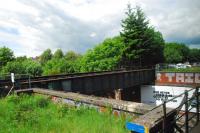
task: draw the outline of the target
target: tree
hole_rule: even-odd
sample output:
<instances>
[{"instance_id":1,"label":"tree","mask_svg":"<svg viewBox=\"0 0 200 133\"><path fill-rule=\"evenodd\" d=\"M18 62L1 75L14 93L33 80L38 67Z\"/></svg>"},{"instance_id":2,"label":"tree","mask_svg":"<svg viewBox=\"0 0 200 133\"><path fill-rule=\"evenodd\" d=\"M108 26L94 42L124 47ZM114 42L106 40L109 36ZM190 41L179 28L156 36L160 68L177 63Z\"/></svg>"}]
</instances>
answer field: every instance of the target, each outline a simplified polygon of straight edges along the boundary
<instances>
[{"instance_id":1,"label":"tree","mask_svg":"<svg viewBox=\"0 0 200 133\"><path fill-rule=\"evenodd\" d=\"M53 57L53 58L60 59L58 58L63 58L64 55L62 50L61 49L57 49L54 54Z\"/></svg>"},{"instance_id":2,"label":"tree","mask_svg":"<svg viewBox=\"0 0 200 133\"><path fill-rule=\"evenodd\" d=\"M178 43L166 43L164 50L164 52L165 62L170 63L177 63L184 62L188 61L189 55L189 49L186 45Z\"/></svg>"},{"instance_id":3,"label":"tree","mask_svg":"<svg viewBox=\"0 0 200 133\"><path fill-rule=\"evenodd\" d=\"M73 61L76 60L81 57L81 55L77 53L76 53L73 51L68 51L65 55L65 59L69 61L69 60Z\"/></svg>"},{"instance_id":4,"label":"tree","mask_svg":"<svg viewBox=\"0 0 200 133\"><path fill-rule=\"evenodd\" d=\"M149 23L144 14L141 8L137 6L134 10L131 6L129 3L126 13L125 11L126 17L122 22L122 32L120 32L120 34L123 40L125 47L124 51L123 52L122 64L125 65L134 65L138 66L138 65L142 66L147 65L153 65L159 62L163 62L163 53L162 53L164 46L164 41L161 33L157 31L155 31L153 27L149 26Z\"/></svg>"},{"instance_id":5,"label":"tree","mask_svg":"<svg viewBox=\"0 0 200 133\"><path fill-rule=\"evenodd\" d=\"M1 47L0 50L0 67L4 66L9 62L13 60L14 60L14 55L12 50L6 47Z\"/></svg>"},{"instance_id":6,"label":"tree","mask_svg":"<svg viewBox=\"0 0 200 133\"><path fill-rule=\"evenodd\" d=\"M16 57L15 60L16 61L22 62L23 61L27 60L27 57L25 56L18 56L20 57Z\"/></svg>"},{"instance_id":7,"label":"tree","mask_svg":"<svg viewBox=\"0 0 200 133\"><path fill-rule=\"evenodd\" d=\"M189 55L190 51L189 47L182 43L176 43L178 44L178 48L182 54L183 58L182 62L185 62L189 60L188 57L189 59Z\"/></svg>"},{"instance_id":8,"label":"tree","mask_svg":"<svg viewBox=\"0 0 200 133\"><path fill-rule=\"evenodd\" d=\"M50 49L48 49L44 51L40 56L40 63L43 65L52 58L52 54Z\"/></svg>"},{"instance_id":9,"label":"tree","mask_svg":"<svg viewBox=\"0 0 200 133\"><path fill-rule=\"evenodd\" d=\"M182 56L180 52L175 48L173 46L167 45L166 46L164 50L165 62L168 63L177 63L182 62L183 57Z\"/></svg>"},{"instance_id":10,"label":"tree","mask_svg":"<svg viewBox=\"0 0 200 133\"><path fill-rule=\"evenodd\" d=\"M11 73L20 74L25 74L25 69L23 65L22 66L22 62L16 61L10 61L12 62L8 62L3 68L2 66L2 70L1 73L7 74Z\"/></svg>"},{"instance_id":11,"label":"tree","mask_svg":"<svg viewBox=\"0 0 200 133\"><path fill-rule=\"evenodd\" d=\"M80 67L80 71L82 72L93 71L112 70L117 68L117 64L118 65L120 60L121 60L123 48L124 48L121 37L116 37L112 38L109 38L104 40L104 42L98 45L93 49L88 51L87 52L78 62Z\"/></svg>"},{"instance_id":12,"label":"tree","mask_svg":"<svg viewBox=\"0 0 200 133\"><path fill-rule=\"evenodd\" d=\"M39 62L34 61L31 59L26 59L28 60L24 60L22 63L24 67L25 71L25 73L33 76L41 76L42 72L42 68L41 64L37 63Z\"/></svg>"},{"instance_id":13,"label":"tree","mask_svg":"<svg viewBox=\"0 0 200 133\"><path fill-rule=\"evenodd\" d=\"M189 54L189 62L200 62L200 49L193 48L195 49L190 49Z\"/></svg>"},{"instance_id":14,"label":"tree","mask_svg":"<svg viewBox=\"0 0 200 133\"><path fill-rule=\"evenodd\" d=\"M67 62L67 60L63 58L56 59L54 58L51 60L50 60L44 65L43 70L43 75L51 75L55 74L68 73L72 73L74 72L72 64L69 63L71 62Z\"/></svg>"},{"instance_id":15,"label":"tree","mask_svg":"<svg viewBox=\"0 0 200 133\"><path fill-rule=\"evenodd\" d=\"M8 73L23 74L28 74L34 76L40 76L42 72L42 68L40 64L39 63L34 61L31 59L25 59L21 60L15 60L7 63L6 66L5 65L2 69L2 73Z\"/></svg>"}]
</instances>

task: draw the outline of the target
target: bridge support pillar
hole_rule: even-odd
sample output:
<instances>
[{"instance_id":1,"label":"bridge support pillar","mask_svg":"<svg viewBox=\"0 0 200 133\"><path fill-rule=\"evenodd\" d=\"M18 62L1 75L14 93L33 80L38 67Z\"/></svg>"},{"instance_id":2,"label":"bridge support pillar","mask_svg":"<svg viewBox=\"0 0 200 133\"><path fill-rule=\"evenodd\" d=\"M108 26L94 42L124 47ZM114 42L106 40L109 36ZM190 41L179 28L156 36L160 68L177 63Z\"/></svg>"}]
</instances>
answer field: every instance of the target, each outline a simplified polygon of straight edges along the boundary
<instances>
[{"instance_id":1,"label":"bridge support pillar","mask_svg":"<svg viewBox=\"0 0 200 133\"><path fill-rule=\"evenodd\" d=\"M116 89L115 92L115 99L117 100L121 100L122 98L122 94L121 93L122 89Z\"/></svg>"}]
</instances>

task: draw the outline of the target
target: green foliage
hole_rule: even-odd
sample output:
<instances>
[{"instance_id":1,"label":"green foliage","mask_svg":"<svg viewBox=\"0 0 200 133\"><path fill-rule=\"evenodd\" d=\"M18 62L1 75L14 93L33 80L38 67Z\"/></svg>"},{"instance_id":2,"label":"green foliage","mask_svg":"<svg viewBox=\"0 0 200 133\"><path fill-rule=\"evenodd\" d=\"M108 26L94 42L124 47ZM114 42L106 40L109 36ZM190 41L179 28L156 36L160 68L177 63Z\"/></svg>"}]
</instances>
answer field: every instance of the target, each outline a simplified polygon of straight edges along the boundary
<instances>
[{"instance_id":1,"label":"green foliage","mask_svg":"<svg viewBox=\"0 0 200 133\"><path fill-rule=\"evenodd\" d=\"M53 57L53 58L58 59L63 58L64 55L61 49L57 49L54 54Z\"/></svg>"},{"instance_id":2,"label":"green foliage","mask_svg":"<svg viewBox=\"0 0 200 133\"><path fill-rule=\"evenodd\" d=\"M78 54L72 51L67 52L65 56L64 56L62 51L59 48L54 54L53 58L47 61L43 66L43 75L49 75L65 73L73 73L77 71L78 73L79 71L79 69L77 67L76 60L80 58L81 56Z\"/></svg>"},{"instance_id":3,"label":"green foliage","mask_svg":"<svg viewBox=\"0 0 200 133\"><path fill-rule=\"evenodd\" d=\"M0 69L3 65L4 67L7 63L8 62L13 60L14 59L14 55L12 50L6 47L0 47Z\"/></svg>"},{"instance_id":4,"label":"green foliage","mask_svg":"<svg viewBox=\"0 0 200 133\"><path fill-rule=\"evenodd\" d=\"M68 73L72 73L74 72L73 68L73 64L70 62L69 62L63 58L59 58L61 59L52 59L50 60L44 65L43 70L43 75L51 75L55 74Z\"/></svg>"},{"instance_id":5,"label":"green foliage","mask_svg":"<svg viewBox=\"0 0 200 133\"><path fill-rule=\"evenodd\" d=\"M70 133L81 133L79 132L88 133L88 132L95 133L124 133L129 132L125 128L125 119L120 117L118 118L112 115L108 114L98 113L95 109L84 107L76 108L67 106L63 104L59 104L57 105L51 102L49 98L37 95L33 96L25 95L18 96L14 95L15 96L10 96L4 99L0 99L0 129L0 133L5 133L9 132L16 133L45 133L49 132Z\"/></svg>"},{"instance_id":6,"label":"green foliage","mask_svg":"<svg viewBox=\"0 0 200 133\"><path fill-rule=\"evenodd\" d=\"M164 41L162 36L160 32L155 31L154 28L149 26L149 23L146 17L141 8L137 6L134 10L131 6L129 3L126 13L125 11L126 17L122 22L122 31L120 34L123 40L125 47L124 51L123 52L122 64L127 65L129 65L134 63L134 65L152 65L163 61L163 53Z\"/></svg>"},{"instance_id":7,"label":"green foliage","mask_svg":"<svg viewBox=\"0 0 200 133\"><path fill-rule=\"evenodd\" d=\"M40 76L42 73L42 68L41 64L38 63L38 62L31 60L33 59L29 59L23 62L22 63L25 69L25 73L28 74L32 75L33 76Z\"/></svg>"},{"instance_id":8,"label":"green foliage","mask_svg":"<svg viewBox=\"0 0 200 133\"><path fill-rule=\"evenodd\" d=\"M113 38L105 39L104 42L98 45L93 49L88 51L87 52L81 59L82 60L77 61L79 64L80 70L81 72L96 71L108 70L112 70L116 68L121 58L124 45L123 45L121 37L115 37Z\"/></svg>"},{"instance_id":9,"label":"green foliage","mask_svg":"<svg viewBox=\"0 0 200 133\"><path fill-rule=\"evenodd\" d=\"M186 45L177 43L167 43L165 46L164 50L164 54L165 60L167 63L175 63L184 62L188 61L189 55L189 49Z\"/></svg>"},{"instance_id":10,"label":"green foliage","mask_svg":"<svg viewBox=\"0 0 200 133\"><path fill-rule=\"evenodd\" d=\"M65 55L65 59L69 61L74 61L81 57L81 55L76 53L73 51L68 51Z\"/></svg>"},{"instance_id":11,"label":"green foliage","mask_svg":"<svg viewBox=\"0 0 200 133\"><path fill-rule=\"evenodd\" d=\"M80 63L79 65L80 61L81 55L74 52L75 51L70 51L68 52L64 55L61 49L59 49L54 53L53 58L49 58L46 62L42 64L42 75L51 75L56 74L69 73L80 72Z\"/></svg>"},{"instance_id":12,"label":"green foliage","mask_svg":"<svg viewBox=\"0 0 200 133\"><path fill-rule=\"evenodd\" d=\"M192 62L200 62L200 49L190 49L189 56L189 61Z\"/></svg>"},{"instance_id":13,"label":"green foliage","mask_svg":"<svg viewBox=\"0 0 200 133\"><path fill-rule=\"evenodd\" d=\"M21 62L15 61L11 61L13 62L8 62L6 66L3 67L1 73L7 74L11 73L24 74L25 74L25 71L23 65L22 66Z\"/></svg>"},{"instance_id":14,"label":"green foliage","mask_svg":"<svg viewBox=\"0 0 200 133\"><path fill-rule=\"evenodd\" d=\"M2 68L2 72L0 73L8 73L23 74L29 74L33 76L40 76L42 72L42 68L40 64L39 63L34 61L31 59L17 59L11 62L8 62L7 65Z\"/></svg>"},{"instance_id":15,"label":"green foliage","mask_svg":"<svg viewBox=\"0 0 200 133\"><path fill-rule=\"evenodd\" d=\"M20 57L16 57L15 60L16 61L21 62L27 60L27 57L25 56L18 56Z\"/></svg>"},{"instance_id":16,"label":"green foliage","mask_svg":"<svg viewBox=\"0 0 200 133\"><path fill-rule=\"evenodd\" d=\"M44 51L40 56L40 63L43 65L44 64L52 58L52 53L50 49L48 49Z\"/></svg>"}]
</instances>

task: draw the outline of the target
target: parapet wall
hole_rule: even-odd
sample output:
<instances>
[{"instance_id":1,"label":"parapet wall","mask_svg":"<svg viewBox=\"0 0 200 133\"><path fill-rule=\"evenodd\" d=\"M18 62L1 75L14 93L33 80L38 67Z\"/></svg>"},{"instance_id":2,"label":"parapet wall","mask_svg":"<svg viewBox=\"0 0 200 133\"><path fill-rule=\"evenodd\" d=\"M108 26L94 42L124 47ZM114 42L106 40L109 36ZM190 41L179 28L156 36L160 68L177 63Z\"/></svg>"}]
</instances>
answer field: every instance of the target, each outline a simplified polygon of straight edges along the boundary
<instances>
[{"instance_id":1,"label":"parapet wall","mask_svg":"<svg viewBox=\"0 0 200 133\"><path fill-rule=\"evenodd\" d=\"M131 102L119 100L111 99L100 97L84 95L82 94L69 92L57 91L50 90L44 89L35 88L31 89L20 90L14 91L18 94L19 93L33 93L51 96L52 100L53 100L57 102L58 101L72 105L79 106L81 105L88 106L96 108L101 111L108 107L112 108L114 114L120 115L122 113L128 113L134 115L141 115L146 113L153 109L155 106L145 104L141 103Z\"/></svg>"}]
</instances>

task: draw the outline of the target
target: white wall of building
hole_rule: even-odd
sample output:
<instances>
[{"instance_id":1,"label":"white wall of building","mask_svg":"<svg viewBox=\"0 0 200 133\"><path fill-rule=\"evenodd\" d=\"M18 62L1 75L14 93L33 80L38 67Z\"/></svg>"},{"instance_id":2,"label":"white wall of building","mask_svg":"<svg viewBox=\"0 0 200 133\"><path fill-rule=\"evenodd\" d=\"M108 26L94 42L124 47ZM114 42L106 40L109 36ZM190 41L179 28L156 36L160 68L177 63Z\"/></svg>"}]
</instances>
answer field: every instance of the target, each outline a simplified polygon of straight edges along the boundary
<instances>
[{"instance_id":1,"label":"white wall of building","mask_svg":"<svg viewBox=\"0 0 200 133\"><path fill-rule=\"evenodd\" d=\"M185 90L189 90L193 88L189 87L185 87L167 86L161 86L145 85L146 86L141 86L141 102L143 103L155 105L159 105L163 103L164 99L167 100L172 99L172 98L185 92ZM166 106L170 108L174 108L178 107L183 99L183 96L181 96L172 101L167 103ZM189 97L193 96L194 90L189 92Z\"/></svg>"}]
</instances>

